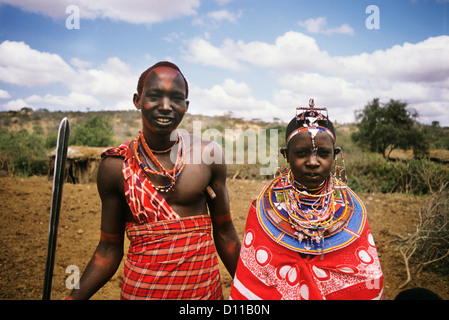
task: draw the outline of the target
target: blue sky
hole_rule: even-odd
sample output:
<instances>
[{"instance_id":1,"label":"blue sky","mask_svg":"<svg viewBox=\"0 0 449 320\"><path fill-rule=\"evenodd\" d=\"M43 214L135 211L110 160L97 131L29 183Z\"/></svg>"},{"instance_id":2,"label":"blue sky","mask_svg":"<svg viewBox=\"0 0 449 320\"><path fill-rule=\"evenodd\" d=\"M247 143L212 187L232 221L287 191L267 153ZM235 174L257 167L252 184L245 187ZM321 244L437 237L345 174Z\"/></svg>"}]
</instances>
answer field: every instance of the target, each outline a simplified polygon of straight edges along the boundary
<instances>
[{"instance_id":1,"label":"blue sky","mask_svg":"<svg viewBox=\"0 0 449 320\"><path fill-rule=\"evenodd\" d=\"M449 0L384 0L380 1L344 0L319 0L315 1L287 0L276 1L258 0L170 0L166 1L0 0L0 111L19 109L24 106L54 110L97 110L133 109L132 98L140 74L148 67L160 60L171 60L182 69L190 85L190 112L196 114L219 115L231 112L235 117L267 119L279 118L287 122L294 116L296 106L306 106L309 98L314 98L317 105L327 107L331 118L341 123L354 121L354 111L361 109L375 97L386 103L391 99L403 100L419 112L421 123L436 121L449 127ZM378 23L378 28L367 28L366 21ZM78 14L79 28L70 28ZM378 14L366 9L371 5L378 7Z\"/></svg>"}]
</instances>

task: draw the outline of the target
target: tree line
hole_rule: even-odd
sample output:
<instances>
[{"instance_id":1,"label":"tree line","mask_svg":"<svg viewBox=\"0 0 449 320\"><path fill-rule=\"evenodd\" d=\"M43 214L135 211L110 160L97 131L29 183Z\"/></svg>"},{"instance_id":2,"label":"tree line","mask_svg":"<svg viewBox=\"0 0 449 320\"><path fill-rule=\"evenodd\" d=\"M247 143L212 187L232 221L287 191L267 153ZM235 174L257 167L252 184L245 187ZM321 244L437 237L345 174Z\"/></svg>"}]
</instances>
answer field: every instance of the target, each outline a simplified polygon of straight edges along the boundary
<instances>
[{"instance_id":1,"label":"tree line","mask_svg":"<svg viewBox=\"0 0 449 320\"><path fill-rule=\"evenodd\" d=\"M379 99L374 99L356 113L356 129L348 138L348 134L337 132L337 137L347 139L343 149L352 159L349 164L351 173L350 187L362 192L407 192L421 194L431 192L438 188L440 179L449 179L449 169L445 166L424 160L430 149L449 149L449 128L440 126L437 121L429 125L423 125L418 122L418 113L401 100L391 100L386 103L380 103ZM48 165L47 152L56 147L57 130L52 130L46 135L35 127L32 134L26 130L10 131L3 127L0 131L0 164L2 169L12 175L48 174ZM82 118L78 123L71 124L70 145L80 145L96 147L112 146L115 142L112 116L107 113L92 113ZM257 178L258 168L248 165L242 165L238 167L233 166L228 170L231 174L243 178ZM413 150L414 159L404 163L395 163L387 160L394 149ZM272 129L278 129L279 145L283 144L286 126L275 121L271 123L262 123ZM209 118L207 128L213 127L219 130L223 129L223 121L213 121ZM358 149L364 152L351 154L351 149ZM381 154L384 159L377 159L376 154ZM278 164L284 165L281 157ZM5 116L2 121L9 121Z\"/></svg>"}]
</instances>

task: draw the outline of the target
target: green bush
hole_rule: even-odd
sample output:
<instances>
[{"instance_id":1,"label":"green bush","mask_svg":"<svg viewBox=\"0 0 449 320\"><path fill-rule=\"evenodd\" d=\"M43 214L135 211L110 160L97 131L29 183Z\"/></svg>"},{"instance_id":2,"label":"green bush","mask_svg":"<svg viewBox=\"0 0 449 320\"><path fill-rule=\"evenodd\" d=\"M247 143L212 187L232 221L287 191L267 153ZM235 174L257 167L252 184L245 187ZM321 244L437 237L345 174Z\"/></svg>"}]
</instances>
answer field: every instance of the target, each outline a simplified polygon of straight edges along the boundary
<instances>
[{"instance_id":1,"label":"green bush","mask_svg":"<svg viewBox=\"0 0 449 320\"><path fill-rule=\"evenodd\" d=\"M48 170L48 162L46 156L46 151L43 138L39 135L35 134L31 134L25 130L7 132L6 130L0 130L0 149L1 153L0 158L1 167L7 170L12 175L19 175L46 174Z\"/></svg>"},{"instance_id":2,"label":"green bush","mask_svg":"<svg viewBox=\"0 0 449 320\"><path fill-rule=\"evenodd\" d=\"M361 192L379 192L383 193L394 192L404 192L419 195L432 193L437 190L447 181L449 181L449 168L443 165L422 159L413 159L401 162L388 161L374 154L366 154L358 159L351 161L347 168L349 176L349 186L355 190Z\"/></svg>"},{"instance_id":3,"label":"green bush","mask_svg":"<svg viewBox=\"0 0 449 320\"><path fill-rule=\"evenodd\" d=\"M104 147L109 146L113 144L113 131L112 120L108 117L98 115L94 115L84 122L76 126L73 130L71 134L70 140L70 144L77 145L81 145L95 147Z\"/></svg>"}]
</instances>

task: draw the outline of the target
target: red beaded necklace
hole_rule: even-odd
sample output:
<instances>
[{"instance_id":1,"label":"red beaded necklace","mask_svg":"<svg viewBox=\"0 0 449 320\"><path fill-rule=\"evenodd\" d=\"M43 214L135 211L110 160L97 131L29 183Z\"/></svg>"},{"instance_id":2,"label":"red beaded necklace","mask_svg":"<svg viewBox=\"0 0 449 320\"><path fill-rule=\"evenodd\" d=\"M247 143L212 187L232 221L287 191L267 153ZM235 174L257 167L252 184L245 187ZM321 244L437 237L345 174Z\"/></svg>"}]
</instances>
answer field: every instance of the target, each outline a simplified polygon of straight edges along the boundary
<instances>
[{"instance_id":1,"label":"red beaded necklace","mask_svg":"<svg viewBox=\"0 0 449 320\"><path fill-rule=\"evenodd\" d=\"M163 151L156 151L156 153L162 153L170 151L177 143L179 145L175 164L172 170L166 170L162 164L158 160L155 156L153 151L149 148L141 131L139 135L133 142L133 153L137 163L149 178L152 175L156 175L168 178L172 182L165 186L156 186L150 181L155 189L162 192L167 192L174 189L174 186L179 176L185 165L185 145L182 136L178 134L179 137L177 142L167 150ZM145 164L140 158L138 154L138 149L140 150L145 159ZM159 170L159 171L153 167L148 159L145 155L145 153L148 155L151 161ZM144 153L141 147L142 145L145 151Z\"/></svg>"}]
</instances>

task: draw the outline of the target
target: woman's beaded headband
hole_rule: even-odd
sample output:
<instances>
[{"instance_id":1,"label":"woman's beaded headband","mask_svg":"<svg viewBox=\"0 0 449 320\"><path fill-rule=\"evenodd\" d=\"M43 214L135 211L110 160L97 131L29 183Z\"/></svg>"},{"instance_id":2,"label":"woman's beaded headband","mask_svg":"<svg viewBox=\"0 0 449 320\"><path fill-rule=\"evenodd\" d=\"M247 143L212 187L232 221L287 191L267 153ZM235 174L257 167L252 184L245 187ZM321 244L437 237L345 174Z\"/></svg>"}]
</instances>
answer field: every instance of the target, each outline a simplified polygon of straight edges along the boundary
<instances>
[{"instance_id":1,"label":"woman's beaded headband","mask_svg":"<svg viewBox=\"0 0 449 320\"><path fill-rule=\"evenodd\" d=\"M327 108L316 108L315 106L314 99L309 99L309 107L296 107L296 121L302 121L304 122L303 126L295 130L287 137L286 141L287 145L291 139L297 134L308 130L311 134L312 142L320 130L327 133L332 137L334 144L335 142L335 137L333 133L328 128L318 125L318 121L328 121L328 117ZM299 115L297 111L301 111Z\"/></svg>"},{"instance_id":2,"label":"woman's beaded headband","mask_svg":"<svg viewBox=\"0 0 449 320\"><path fill-rule=\"evenodd\" d=\"M287 145L291 139L297 134L305 131L309 131L311 134L311 138L314 139L319 131L322 131L327 133L332 137L334 144L335 142L335 138L332 132L327 128L319 126L312 126L314 127L304 126L306 127L302 127L295 130L289 135L286 141Z\"/></svg>"}]
</instances>

